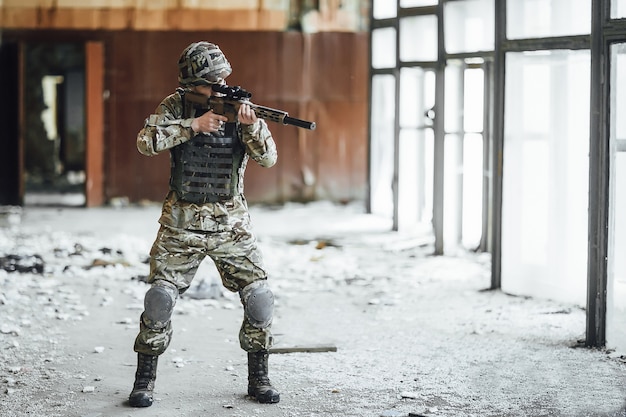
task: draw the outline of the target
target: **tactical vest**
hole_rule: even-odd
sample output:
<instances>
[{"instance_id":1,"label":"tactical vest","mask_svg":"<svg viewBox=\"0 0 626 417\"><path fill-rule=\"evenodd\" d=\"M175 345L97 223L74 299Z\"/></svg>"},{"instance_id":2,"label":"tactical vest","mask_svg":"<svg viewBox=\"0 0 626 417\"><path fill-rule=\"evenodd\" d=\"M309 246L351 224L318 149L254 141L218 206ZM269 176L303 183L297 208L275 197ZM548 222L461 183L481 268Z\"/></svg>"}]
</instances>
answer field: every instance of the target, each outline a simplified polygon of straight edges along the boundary
<instances>
[{"instance_id":1,"label":"tactical vest","mask_svg":"<svg viewBox=\"0 0 626 417\"><path fill-rule=\"evenodd\" d=\"M228 200L234 196L239 195L240 169L244 159L245 149L238 136L237 123L226 123L220 131L209 134L199 134L183 144L171 148L170 153L171 168L170 183L170 188L178 193L181 200L199 204ZM188 118L191 110L185 103L183 94L184 118ZM202 114L196 109L195 116Z\"/></svg>"}]
</instances>

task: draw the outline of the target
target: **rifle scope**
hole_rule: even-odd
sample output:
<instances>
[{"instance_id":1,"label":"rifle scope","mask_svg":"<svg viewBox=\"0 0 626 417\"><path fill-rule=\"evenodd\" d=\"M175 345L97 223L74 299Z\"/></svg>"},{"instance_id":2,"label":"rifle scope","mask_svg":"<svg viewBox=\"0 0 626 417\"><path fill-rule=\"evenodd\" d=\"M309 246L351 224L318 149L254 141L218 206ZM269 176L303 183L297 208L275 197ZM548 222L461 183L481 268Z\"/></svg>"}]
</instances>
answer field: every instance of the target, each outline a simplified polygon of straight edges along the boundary
<instances>
[{"instance_id":1,"label":"rifle scope","mask_svg":"<svg viewBox=\"0 0 626 417\"><path fill-rule=\"evenodd\" d=\"M212 84L211 86L213 91L224 94L228 98L236 100L247 99L252 98L252 93L251 93L244 89L239 86L234 86L234 87L226 85L218 84Z\"/></svg>"}]
</instances>

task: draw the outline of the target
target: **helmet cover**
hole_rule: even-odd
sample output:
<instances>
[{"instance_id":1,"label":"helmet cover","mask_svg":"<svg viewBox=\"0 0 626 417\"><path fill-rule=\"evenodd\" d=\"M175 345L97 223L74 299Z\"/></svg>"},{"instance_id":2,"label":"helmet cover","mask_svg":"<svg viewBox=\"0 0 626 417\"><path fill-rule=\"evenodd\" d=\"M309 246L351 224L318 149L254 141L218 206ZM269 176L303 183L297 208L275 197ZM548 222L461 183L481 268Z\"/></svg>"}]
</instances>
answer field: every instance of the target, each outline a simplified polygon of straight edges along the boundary
<instances>
[{"instance_id":1,"label":"helmet cover","mask_svg":"<svg viewBox=\"0 0 626 417\"><path fill-rule=\"evenodd\" d=\"M217 45L205 41L201 41L190 44L182 53L178 62L179 73L178 78L179 84L183 87L188 87L204 85L206 86L218 83L222 83L226 77L231 74L232 70L231 66L223 53Z\"/></svg>"}]
</instances>

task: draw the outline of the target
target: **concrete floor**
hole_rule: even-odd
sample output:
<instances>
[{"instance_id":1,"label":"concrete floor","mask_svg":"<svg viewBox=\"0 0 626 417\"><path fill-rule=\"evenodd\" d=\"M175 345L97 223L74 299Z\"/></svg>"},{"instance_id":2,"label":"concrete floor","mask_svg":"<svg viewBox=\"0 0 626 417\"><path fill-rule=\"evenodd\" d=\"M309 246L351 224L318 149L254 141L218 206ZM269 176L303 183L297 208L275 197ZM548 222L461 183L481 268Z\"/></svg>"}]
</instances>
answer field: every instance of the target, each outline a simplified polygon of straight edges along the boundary
<instances>
[{"instance_id":1,"label":"concrete floor","mask_svg":"<svg viewBox=\"0 0 626 417\"><path fill-rule=\"evenodd\" d=\"M131 349L147 285L139 279L148 272L144 261L157 229L159 206L86 209L25 208L11 228L6 220L0 231L0 257L13 253L41 255L46 265L45 274L0 273L0 416L247 416L481 416L626 416L626 364L613 352L580 347L579 340L584 339L585 311L575 306L488 291L490 263L488 255L462 253L454 257L431 257L428 236L410 236L389 232L389 222L363 213L361 207L317 203L274 208L252 207L252 217L265 256L277 302L274 325L276 348L334 348L329 351L271 354L269 375L283 397L278 405L260 405L245 397L246 379L245 353L238 346L237 335L242 313L238 298L226 292L215 298L202 297L202 289L216 280L211 263L204 264L188 296L179 300L173 322L176 334L169 350L160 358L155 404L148 409L132 409L125 404L134 376L135 355ZM69 255L79 246L81 255Z\"/></svg>"}]
</instances>

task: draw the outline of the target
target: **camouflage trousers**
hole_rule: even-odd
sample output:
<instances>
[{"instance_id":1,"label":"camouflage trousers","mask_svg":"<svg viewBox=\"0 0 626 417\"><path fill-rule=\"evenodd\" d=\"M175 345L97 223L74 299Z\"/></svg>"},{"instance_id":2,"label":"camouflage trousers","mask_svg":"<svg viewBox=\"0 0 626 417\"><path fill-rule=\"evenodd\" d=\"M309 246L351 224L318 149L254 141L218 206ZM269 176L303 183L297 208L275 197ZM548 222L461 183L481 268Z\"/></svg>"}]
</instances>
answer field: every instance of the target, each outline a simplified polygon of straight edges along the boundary
<instances>
[{"instance_id":1,"label":"camouflage trousers","mask_svg":"<svg viewBox=\"0 0 626 417\"><path fill-rule=\"evenodd\" d=\"M251 228L245 200L241 196L228 203L210 203L199 205L178 201L170 194L166 200L160 221L161 225L150 253L150 274L147 281L153 285L165 285L176 288L181 295L188 289L201 262L208 256L213 260L219 273L224 287L233 292L238 292L254 281L268 279L263 264L262 256ZM171 320L163 327L156 329L148 327L142 313L140 324L140 330L133 347L136 352L152 355L160 355L167 349L173 334ZM240 348L248 352L254 352L271 348L272 341L271 326L261 329L252 326L245 314L239 333Z\"/></svg>"}]
</instances>

